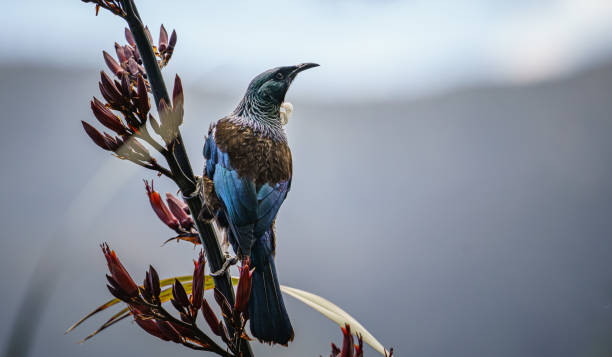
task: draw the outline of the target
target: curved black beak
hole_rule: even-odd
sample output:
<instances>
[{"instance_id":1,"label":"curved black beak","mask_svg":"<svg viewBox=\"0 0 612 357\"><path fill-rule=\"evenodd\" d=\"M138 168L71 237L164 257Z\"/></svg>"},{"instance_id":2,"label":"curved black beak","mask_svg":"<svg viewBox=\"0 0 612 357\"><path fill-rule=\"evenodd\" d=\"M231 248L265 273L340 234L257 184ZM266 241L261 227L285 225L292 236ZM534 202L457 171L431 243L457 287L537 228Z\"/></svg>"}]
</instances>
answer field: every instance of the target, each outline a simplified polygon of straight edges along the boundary
<instances>
[{"instance_id":1,"label":"curved black beak","mask_svg":"<svg viewBox=\"0 0 612 357\"><path fill-rule=\"evenodd\" d=\"M298 73L311 68L318 67L319 65L320 64L312 63L303 63L296 66L294 66L294 68L290 73L290 77L293 78L298 74Z\"/></svg>"}]
</instances>

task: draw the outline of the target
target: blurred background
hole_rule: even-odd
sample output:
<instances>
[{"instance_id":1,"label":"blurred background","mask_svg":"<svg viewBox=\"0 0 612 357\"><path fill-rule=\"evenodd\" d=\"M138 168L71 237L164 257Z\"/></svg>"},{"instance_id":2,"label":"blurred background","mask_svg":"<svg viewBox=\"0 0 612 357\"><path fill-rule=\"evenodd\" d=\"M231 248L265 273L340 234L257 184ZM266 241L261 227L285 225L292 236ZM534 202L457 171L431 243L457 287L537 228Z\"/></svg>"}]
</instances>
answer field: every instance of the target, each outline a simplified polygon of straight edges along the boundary
<instances>
[{"instance_id":1,"label":"blurred background","mask_svg":"<svg viewBox=\"0 0 612 357\"><path fill-rule=\"evenodd\" d=\"M317 61L322 67L302 73L286 96L296 107L287 129L294 158L293 188L279 215L277 261L281 283L325 296L352 314L386 346L395 347L398 356L611 356L612 348L612 2L606 0L482 1L176 1L137 1L142 18L157 36L160 23L178 31L178 44L165 76L170 80L179 72L185 86L186 113L183 134L196 172L202 170L201 146L209 124L233 110L251 78L270 67ZM65 329L110 296L105 287L106 266L98 244L108 241L137 281L151 263L163 277L190 274L197 251L189 243L159 245L173 233L159 222L148 204L142 181L154 175L98 149L84 133L79 120L95 121L87 103L98 91L99 70L105 67L100 51L123 41L124 22L103 10L95 18L93 5L76 1L24 1L4 2L0 16L0 117L1 211L0 277L4 288L0 308L0 344L7 355L25 356L26 349L8 350L9 342L28 346L28 356L195 356L200 354L153 338L126 320L83 344L76 343L108 318L100 315L66 336ZM330 341L342 342L338 326L289 296L285 298L297 335L289 348L253 344L257 356L328 356ZM155 182L161 193L176 190L162 177Z\"/></svg>"}]
</instances>

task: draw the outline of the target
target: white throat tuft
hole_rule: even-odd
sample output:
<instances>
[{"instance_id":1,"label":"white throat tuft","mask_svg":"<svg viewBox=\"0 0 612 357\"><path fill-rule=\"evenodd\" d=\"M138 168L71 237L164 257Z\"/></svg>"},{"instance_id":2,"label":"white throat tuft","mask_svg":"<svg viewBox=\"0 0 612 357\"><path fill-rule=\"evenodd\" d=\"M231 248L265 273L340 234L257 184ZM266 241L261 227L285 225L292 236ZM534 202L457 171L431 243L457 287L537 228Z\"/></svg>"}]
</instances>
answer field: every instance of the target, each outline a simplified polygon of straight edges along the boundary
<instances>
[{"instance_id":1,"label":"white throat tuft","mask_svg":"<svg viewBox=\"0 0 612 357\"><path fill-rule=\"evenodd\" d=\"M280 115L281 123L284 127L288 122L290 117L293 111L293 105L289 102L283 102L280 107L280 111L279 109Z\"/></svg>"}]
</instances>

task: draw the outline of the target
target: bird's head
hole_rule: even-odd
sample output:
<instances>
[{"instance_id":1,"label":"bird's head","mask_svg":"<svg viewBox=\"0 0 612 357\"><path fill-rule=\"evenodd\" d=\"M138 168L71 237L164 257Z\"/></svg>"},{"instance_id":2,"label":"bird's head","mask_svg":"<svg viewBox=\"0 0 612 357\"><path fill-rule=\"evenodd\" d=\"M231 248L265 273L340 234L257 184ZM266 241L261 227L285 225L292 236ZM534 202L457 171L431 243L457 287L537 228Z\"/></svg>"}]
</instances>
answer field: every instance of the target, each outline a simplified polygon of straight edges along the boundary
<instances>
[{"instance_id":1,"label":"bird's head","mask_svg":"<svg viewBox=\"0 0 612 357\"><path fill-rule=\"evenodd\" d=\"M280 106L284 100L286 93L297 74L307 69L319 66L318 64L312 63L303 63L298 65L273 68L262 73L255 77L251 82L247 90L247 95L259 102L268 103Z\"/></svg>"}]
</instances>

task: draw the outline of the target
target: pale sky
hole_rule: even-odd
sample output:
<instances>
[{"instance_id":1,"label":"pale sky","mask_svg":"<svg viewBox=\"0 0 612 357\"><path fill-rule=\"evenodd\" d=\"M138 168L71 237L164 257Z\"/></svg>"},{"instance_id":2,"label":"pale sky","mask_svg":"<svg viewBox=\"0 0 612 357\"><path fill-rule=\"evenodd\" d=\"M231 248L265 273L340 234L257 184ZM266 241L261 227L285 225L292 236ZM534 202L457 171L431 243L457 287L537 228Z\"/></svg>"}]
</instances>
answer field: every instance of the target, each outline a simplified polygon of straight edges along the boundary
<instances>
[{"instance_id":1,"label":"pale sky","mask_svg":"<svg viewBox=\"0 0 612 357\"><path fill-rule=\"evenodd\" d=\"M179 36L175 57L167 71L180 73L187 83L213 86L220 90L245 87L251 77L268 68L308 61L320 63L321 67L305 75L299 90L318 97L368 97L379 100L391 96L417 95L475 83L526 83L561 76L612 57L612 2L608 0L509 1L502 0L444 1L174 1L147 0L137 1L143 18L157 36L159 24L163 22L168 29L176 28ZM48 1L56 6L45 6L43 1L8 1L1 14L0 62L35 62L39 60L65 66L102 67L103 61L99 54L102 49L111 49L115 40L123 41L121 20L102 11L98 17L93 16L93 6L76 0Z\"/></svg>"}]
</instances>

